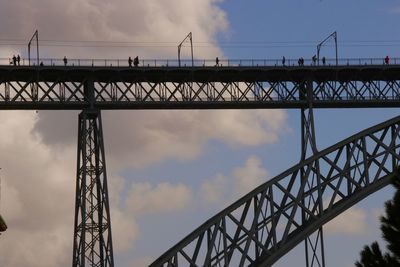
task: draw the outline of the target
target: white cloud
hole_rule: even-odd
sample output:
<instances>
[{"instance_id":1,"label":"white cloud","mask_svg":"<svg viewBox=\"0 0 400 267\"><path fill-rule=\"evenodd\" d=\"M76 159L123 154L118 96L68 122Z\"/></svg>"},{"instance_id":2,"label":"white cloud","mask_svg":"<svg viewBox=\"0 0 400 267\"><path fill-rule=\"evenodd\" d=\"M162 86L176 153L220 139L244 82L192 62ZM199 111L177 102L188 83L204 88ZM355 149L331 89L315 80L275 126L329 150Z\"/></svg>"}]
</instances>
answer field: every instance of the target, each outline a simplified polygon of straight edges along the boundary
<instances>
[{"instance_id":1,"label":"white cloud","mask_svg":"<svg viewBox=\"0 0 400 267\"><path fill-rule=\"evenodd\" d=\"M136 241L140 236L140 230L138 225L134 219L132 215L126 213L125 210L121 210L113 207L111 210L111 215L112 231L114 251L116 252L123 251L127 251L133 248Z\"/></svg>"},{"instance_id":2,"label":"white cloud","mask_svg":"<svg viewBox=\"0 0 400 267\"><path fill-rule=\"evenodd\" d=\"M193 111L122 111L103 112L103 127L105 138L106 153L109 163L115 167L121 168L129 166L137 167L156 163L165 159L190 160L202 153L205 145L210 140L217 140L233 147L244 146L257 146L262 144L275 143L279 139L279 135L287 131L286 124L287 115L284 111L276 110L231 110ZM38 124L35 129L48 144L62 144L76 145L76 127L77 123L76 112L56 113L52 112L40 111ZM61 123L59 117L63 119Z\"/></svg>"},{"instance_id":3,"label":"white cloud","mask_svg":"<svg viewBox=\"0 0 400 267\"><path fill-rule=\"evenodd\" d=\"M26 112L17 111L13 112L2 112L2 122L0 126L0 160L2 164L2 213L10 229L1 236L0 249L0 266L51 266L63 264L71 254L72 237L73 209L74 172L73 170L75 153L66 149L61 154L51 151L32 131L35 120L35 112Z\"/></svg>"},{"instance_id":4,"label":"white cloud","mask_svg":"<svg viewBox=\"0 0 400 267\"><path fill-rule=\"evenodd\" d=\"M200 190L201 197L205 200L206 203L213 204L220 203L224 201L224 198L228 189L228 184L229 182L227 177L222 174L218 174L212 179L206 180L206 181L202 183Z\"/></svg>"},{"instance_id":5,"label":"white cloud","mask_svg":"<svg viewBox=\"0 0 400 267\"><path fill-rule=\"evenodd\" d=\"M387 9L388 12L394 14L400 14L400 6L395 6L397 7L393 7L389 9Z\"/></svg>"},{"instance_id":6,"label":"white cloud","mask_svg":"<svg viewBox=\"0 0 400 267\"><path fill-rule=\"evenodd\" d=\"M241 167L234 170L233 174L235 178L236 182L236 191L240 195L246 194L258 186L267 181L268 174L267 170L262 167L262 164L260 159L254 156L250 156L246 161L244 167Z\"/></svg>"},{"instance_id":7,"label":"white cloud","mask_svg":"<svg viewBox=\"0 0 400 267\"><path fill-rule=\"evenodd\" d=\"M380 224L380 221L381 217L385 215L385 209L383 208L375 208L373 209L372 210L372 217L373 221L379 224Z\"/></svg>"},{"instance_id":8,"label":"white cloud","mask_svg":"<svg viewBox=\"0 0 400 267\"><path fill-rule=\"evenodd\" d=\"M21 2L2 0L0 14L2 21L0 28L4 38L23 39L29 40L35 29L39 29L39 40L97 40L117 42L137 42L134 47L98 47L106 45L116 45L108 43L94 43L97 47L76 47L78 43L61 47L53 47L41 46L41 53L43 57L56 57L61 58L65 55L77 58L102 58L106 57L119 58L127 58L130 52L143 58L153 58L173 54L176 58L177 46L189 32L193 33L193 42L205 42L208 47L196 47L194 53L195 57L202 58L212 58L223 53L215 44L217 35L222 34L227 31L229 25L224 11L219 8L214 0L196 1L174 0L167 1L153 0L142 1L116 0L112 2L105 0L92 1L88 0L63 1L59 0L42 0ZM182 49L183 56L188 55L189 49Z\"/></svg>"},{"instance_id":9,"label":"white cloud","mask_svg":"<svg viewBox=\"0 0 400 267\"><path fill-rule=\"evenodd\" d=\"M129 266L141 267L145 267L150 265L155 259L156 258L146 257L143 257L135 259L129 263Z\"/></svg>"},{"instance_id":10,"label":"white cloud","mask_svg":"<svg viewBox=\"0 0 400 267\"><path fill-rule=\"evenodd\" d=\"M267 170L263 168L261 160L255 156L250 156L246 161L243 166L237 167L233 169L232 174L228 177L222 174L218 174L214 177L203 182L200 189L201 199L207 203L218 203L222 206L229 204L233 201L249 192L268 180L269 174Z\"/></svg>"},{"instance_id":11,"label":"white cloud","mask_svg":"<svg viewBox=\"0 0 400 267\"><path fill-rule=\"evenodd\" d=\"M357 235L363 235L368 233L367 212L363 209L355 207L352 207L329 222L324 226L324 231L328 234L336 234Z\"/></svg>"},{"instance_id":12,"label":"white cloud","mask_svg":"<svg viewBox=\"0 0 400 267\"><path fill-rule=\"evenodd\" d=\"M179 211L184 209L190 205L192 192L187 186L180 184L175 185L165 182L153 186L149 183L133 183L125 203L127 209L131 212L136 215L156 213L166 213Z\"/></svg>"}]
</instances>

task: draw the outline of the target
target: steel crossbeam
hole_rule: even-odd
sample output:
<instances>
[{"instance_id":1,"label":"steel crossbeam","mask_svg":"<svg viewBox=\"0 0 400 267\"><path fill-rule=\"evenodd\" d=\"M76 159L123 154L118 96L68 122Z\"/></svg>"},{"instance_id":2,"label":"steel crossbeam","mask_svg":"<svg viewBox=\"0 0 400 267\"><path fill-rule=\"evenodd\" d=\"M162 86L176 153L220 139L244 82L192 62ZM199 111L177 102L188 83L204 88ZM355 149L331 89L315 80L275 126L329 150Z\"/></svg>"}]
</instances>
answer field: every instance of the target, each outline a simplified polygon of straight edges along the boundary
<instances>
[{"instance_id":1,"label":"steel crossbeam","mask_svg":"<svg viewBox=\"0 0 400 267\"><path fill-rule=\"evenodd\" d=\"M385 186L389 184L391 175L397 168L400 158L400 117L395 118L363 131L324 150L320 151L255 189L209 220L156 260L150 267L169 266L173 267L182 266L270 266L296 245L305 240L321 226L364 198ZM312 181L319 177L319 182ZM323 201L318 201L319 196Z\"/></svg>"},{"instance_id":2,"label":"steel crossbeam","mask_svg":"<svg viewBox=\"0 0 400 267\"><path fill-rule=\"evenodd\" d=\"M373 66L307 67L205 67L201 68L195 67L121 68L81 67L0 67L0 109L72 109L81 110L91 106L100 109L161 109L260 108L307 108L311 100L313 108L356 107L396 107L400 105L400 65L383 66ZM313 85L312 93L305 100L301 94L301 86L306 81L311 81ZM94 81L93 91L86 91L84 84L88 81ZM93 95L94 102L90 103L88 93Z\"/></svg>"}]
</instances>

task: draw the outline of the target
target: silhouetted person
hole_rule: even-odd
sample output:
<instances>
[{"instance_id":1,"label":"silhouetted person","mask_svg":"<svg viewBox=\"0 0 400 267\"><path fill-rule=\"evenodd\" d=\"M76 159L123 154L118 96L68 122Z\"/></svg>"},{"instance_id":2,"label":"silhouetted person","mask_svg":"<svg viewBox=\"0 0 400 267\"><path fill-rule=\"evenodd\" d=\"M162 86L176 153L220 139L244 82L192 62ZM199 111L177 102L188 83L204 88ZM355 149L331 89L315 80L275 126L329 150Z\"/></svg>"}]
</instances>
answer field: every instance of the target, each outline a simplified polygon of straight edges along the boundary
<instances>
[{"instance_id":1,"label":"silhouetted person","mask_svg":"<svg viewBox=\"0 0 400 267\"><path fill-rule=\"evenodd\" d=\"M301 57L301 65L304 66L304 59L305 58Z\"/></svg>"},{"instance_id":2,"label":"silhouetted person","mask_svg":"<svg viewBox=\"0 0 400 267\"><path fill-rule=\"evenodd\" d=\"M386 56L384 59L385 64L388 65L390 60L389 56Z\"/></svg>"},{"instance_id":3,"label":"silhouetted person","mask_svg":"<svg viewBox=\"0 0 400 267\"><path fill-rule=\"evenodd\" d=\"M19 67L20 65L20 61L21 59L19 54L18 53L16 60Z\"/></svg>"},{"instance_id":4,"label":"silhouetted person","mask_svg":"<svg viewBox=\"0 0 400 267\"><path fill-rule=\"evenodd\" d=\"M327 64L326 63L326 58L324 57L323 56L322 61L323 65Z\"/></svg>"},{"instance_id":5,"label":"silhouetted person","mask_svg":"<svg viewBox=\"0 0 400 267\"><path fill-rule=\"evenodd\" d=\"M315 54L312 58L313 65L316 65L317 58Z\"/></svg>"},{"instance_id":6,"label":"silhouetted person","mask_svg":"<svg viewBox=\"0 0 400 267\"><path fill-rule=\"evenodd\" d=\"M65 66L67 66L68 61L65 55L63 59L64 65Z\"/></svg>"},{"instance_id":7,"label":"silhouetted person","mask_svg":"<svg viewBox=\"0 0 400 267\"><path fill-rule=\"evenodd\" d=\"M283 55L282 61L282 65L285 66L285 64L286 60L284 56Z\"/></svg>"},{"instance_id":8,"label":"silhouetted person","mask_svg":"<svg viewBox=\"0 0 400 267\"><path fill-rule=\"evenodd\" d=\"M41 68L42 67L44 66L43 61L40 62L40 63Z\"/></svg>"},{"instance_id":9,"label":"silhouetted person","mask_svg":"<svg viewBox=\"0 0 400 267\"><path fill-rule=\"evenodd\" d=\"M133 62L135 67L137 67L139 64L139 59L137 55L136 57L135 57Z\"/></svg>"},{"instance_id":10,"label":"silhouetted person","mask_svg":"<svg viewBox=\"0 0 400 267\"><path fill-rule=\"evenodd\" d=\"M133 61L131 57L129 55L128 61L129 67L132 67L132 63Z\"/></svg>"},{"instance_id":11,"label":"silhouetted person","mask_svg":"<svg viewBox=\"0 0 400 267\"><path fill-rule=\"evenodd\" d=\"M216 57L215 62L216 62L216 66L219 66L219 59L220 58Z\"/></svg>"},{"instance_id":12,"label":"silhouetted person","mask_svg":"<svg viewBox=\"0 0 400 267\"><path fill-rule=\"evenodd\" d=\"M301 66L302 60L301 62L301 58L299 58L298 61L298 65Z\"/></svg>"},{"instance_id":13,"label":"silhouetted person","mask_svg":"<svg viewBox=\"0 0 400 267\"><path fill-rule=\"evenodd\" d=\"M15 65L16 67L17 61L17 59L15 55L13 55L12 59L14 67Z\"/></svg>"}]
</instances>

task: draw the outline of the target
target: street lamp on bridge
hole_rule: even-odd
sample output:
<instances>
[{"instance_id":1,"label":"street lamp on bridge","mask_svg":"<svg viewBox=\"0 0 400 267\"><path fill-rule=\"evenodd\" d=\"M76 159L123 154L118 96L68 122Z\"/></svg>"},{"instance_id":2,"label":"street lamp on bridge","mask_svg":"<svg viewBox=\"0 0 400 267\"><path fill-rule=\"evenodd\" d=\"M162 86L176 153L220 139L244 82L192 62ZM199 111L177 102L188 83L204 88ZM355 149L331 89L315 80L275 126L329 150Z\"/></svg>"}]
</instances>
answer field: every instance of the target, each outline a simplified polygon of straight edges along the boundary
<instances>
[{"instance_id":1,"label":"street lamp on bridge","mask_svg":"<svg viewBox=\"0 0 400 267\"><path fill-rule=\"evenodd\" d=\"M317 60L319 64L320 54L320 50L324 43L330 39L333 38L335 43L335 51L336 61L336 65L338 65L338 54L337 37L337 32L335 31L332 33L320 43L317 46Z\"/></svg>"}]
</instances>

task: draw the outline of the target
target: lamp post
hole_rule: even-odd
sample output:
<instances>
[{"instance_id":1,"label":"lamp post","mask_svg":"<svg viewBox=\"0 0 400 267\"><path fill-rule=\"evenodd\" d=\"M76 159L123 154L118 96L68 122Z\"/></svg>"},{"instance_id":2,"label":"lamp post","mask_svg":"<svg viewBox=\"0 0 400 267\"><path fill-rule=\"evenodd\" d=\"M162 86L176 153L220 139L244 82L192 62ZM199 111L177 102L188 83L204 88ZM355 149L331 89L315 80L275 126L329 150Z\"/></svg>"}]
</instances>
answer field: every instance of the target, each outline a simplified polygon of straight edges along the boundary
<instances>
[{"instance_id":1,"label":"lamp post","mask_svg":"<svg viewBox=\"0 0 400 267\"><path fill-rule=\"evenodd\" d=\"M179 67L181 66L181 62L180 57L181 48L184 42L188 39L189 39L191 47L191 53L192 67L194 66L193 51L192 33L193 32L190 32L183 40L178 46L178 61Z\"/></svg>"},{"instance_id":2,"label":"lamp post","mask_svg":"<svg viewBox=\"0 0 400 267\"><path fill-rule=\"evenodd\" d=\"M317 59L319 64L320 52L320 50L323 44L331 38L333 38L335 43L335 47L336 61L336 65L338 65L338 54L337 37L337 33L336 31L332 33L320 43L317 46Z\"/></svg>"},{"instance_id":3,"label":"lamp post","mask_svg":"<svg viewBox=\"0 0 400 267\"><path fill-rule=\"evenodd\" d=\"M37 66L39 66L39 51L38 30L36 30L29 42L28 45L28 57L29 67L30 65L30 57L31 59L30 52L31 44L33 40L36 40L37 57Z\"/></svg>"}]
</instances>

